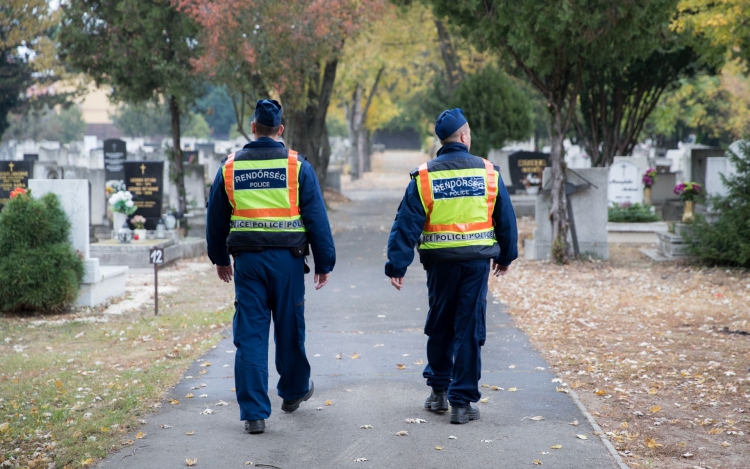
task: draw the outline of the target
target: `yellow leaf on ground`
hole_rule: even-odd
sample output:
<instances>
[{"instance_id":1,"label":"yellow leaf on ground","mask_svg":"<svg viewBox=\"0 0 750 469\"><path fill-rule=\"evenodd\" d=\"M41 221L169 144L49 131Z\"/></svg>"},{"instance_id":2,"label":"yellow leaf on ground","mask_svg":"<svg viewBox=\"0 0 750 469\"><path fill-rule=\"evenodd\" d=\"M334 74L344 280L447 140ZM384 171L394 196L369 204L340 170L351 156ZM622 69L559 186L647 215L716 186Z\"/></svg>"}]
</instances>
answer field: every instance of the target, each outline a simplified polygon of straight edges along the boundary
<instances>
[{"instance_id":1,"label":"yellow leaf on ground","mask_svg":"<svg viewBox=\"0 0 750 469\"><path fill-rule=\"evenodd\" d=\"M569 425L577 426L579 423L576 418L576 420L575 420L571 422L569 422Z\"/></svg>"},{"instance_id":2,"label":"yellow leaf on ground","mask_svg":"<svg viewBox=\"0 0 750 469\"><path fill-rule=\"evenodd\" d=\"M412 362L416 365L420 365L424 364L423 360L421 359L417 360L419 361Z\"/></svg>"},{"instance_id":3,"label":"yellow leaf on ground","mask_svg":"<svg viewBox=\"0 0 750 469\"><path fill-rule=\"evenodd\" d=\"M516 392L517 390L517 388L516 387L512 387L508 389L508 392Z\"/></svg>"},{"instance_id":4,"label":"yellow leaf on ground","mask_svg":"<svg viewBox=\"0 0 750 469\"><path fill-rule=\"evenodd\" d=\"M407 367L403 364L396 364L397 369L402 370L406 368Z\"/></svg>"},{"instance_id":5,"label":"yellow leaf on ground","mask_svg":"<svg viewBox=\"0 0 750 469\"><path fill-rule=\"evenodd\" d=\"M355 352L350 358L353 359L359 359L360 357L360 355L359 354Z\"/></svg>"},{"instance_id":6,"label":"yellow leaf on ground","mask_svg":"<svg viewBox=\"0 0 750 469\"><path fill-rule=\"evenodd\" d=\"M143 439L147 434L148 433L142 432L138 432L137 436L136 434L136 439Z\"/></svg>"},{"instance_id":7,"label":"yellow leaf on ground","mask_svg":"<svg viewBox=\"0 0 750 469\"><path fill-rule=\"evenodd\" d=\"M657 389L653 389L653 388L648 391L648 394L653 395L658 393Z\"/></svg>"},{"instance_id":8,"label":"yellow leaf on ground","mask_svg":"<svg viewBox=\"0 0 750 469\"><path fill-rule=\"evenodd\" d=\"M569 392L566 388L556 387L556 391L558 392L569 393Z\"/></svg>"},{"instance_id":9,"label":"yellow leaf on ground","mask_svg":"<svg viewBox=\"0 0 750 469\"><path fill-rule=\"evenodd\" d=\"M586 440L589 438L585 435L581 434L577 434L576 437L579 439Z\"/></svg>"},{"instance_id":10,"label":"yellow leaf on ground","mask_svg":"<svg viewBox=\"0 0 750 469\"><path fill-rule=\"evenodd\" d=\"M650 412L655 413L656 413L662 410L662 407L660 406L652 406L649 410Z\"/></svg>"},{"instance_id":11,"label":"yellow leaf on ground","mask_svg":"<svg viewBox=\"0 0 750 469\"><path fill-rule=\"evenodd\" d=\"M560 444L555 445L551 446L551 449L562 449L563 446Z\"/></svg>"},{"instance_id":12,"label":"yellow leaf on ground","mask_svg":"<svg viewBox=\"0 0 750 469\"><path fill-rule=\"evenodd\" d=\"M190 436L194 435L195 433L195 431L189 431L191 432L186 432L185 435Z\"/></svg>"},{"instance_id":13,"label":"yellow leaf on ground","mask_svg":"<svg viewBox=\"0 0 750 469\"><path fill-rule=\"evenodd\" d=\"M601 389L595 389L594 392L594 394L599 395L605 395L606 393L606 391Z\"/></svg>"},{"instance_id":14,"label":"yellow leaf on ground","mask_svg":"<svg viewBox=\"0 0 750 469\"><path fill-rule=\"evenodd\" d=\"M236 392L236 388L232 388L231 387L230 392Z\"/></svg>"},{"instance_id":15,"label":"yellow leaf on ground","mask_svg":"<svg viewBox=\"0 0 750 469\"><path fill-rule=\"evenodd\" d=\"M726 447L728 447L732 445L726 441L725 441L721 443L721 446Z\"/></svg>"},{"instance_id":16,"label":"yellow leaf on ground","mask_svg":"<svg viewBox=\"0 0 750 469\"><path fill-rule=\"evenodd\" d=\"M721 434L724 430L720 428L712 428L708 433L712 435L716 435Z\"/></svg>"},{"instance_id":17,"label":"yellow leaf on ground","mask_svg":"<svg viewBox=\"0 0 750 469\"><path fill-rule=\"evenodd\" d=\"M56 388L60 390L63 388L63 382L59 380L55 380L55 382L54 383Z\"/></svg>"},{"instance_id":18,"label":"yellow leaf on ground","mask_svg":"<svg viewBox=\"0 0 750 469\"><path fill-rule=\"evenodd\" d=\"M650 448L654 448L663 447L663 444L661 444L657 443L655 438L653 438L646 436L645 439L645 443L646 447Z\"/></svg>"},{"instance_id":19,"label":"yellow leaf on ground","mask_svg":"<svg viewBox=\"0 0 750 469\"><path fill-rule=\"evenodd\" d=\"M441 446L435 446L435 450L438 450L439 451L443 449Z\"/></svg>"},{"instance_id":20,"label":"yellow leaf on ground","mask_svg":"<svg viewBox=\"0 0 750 469\"><path fill-rule=\"evenodd\" d=\"M207 370L203 369L205 370L202 370L198 373L202 375L205 374L206 374Z\"/></svg>"},{"instance_id":21,"label":"yellow leaf on ground","mask_svg":"<svg viewBox=\"0 0 750 469\"><path fill-rule=\"evenodd\" d=\"M490 385L486 384L482 384L482 387L485 388L490 388Z\"/></svg>"},{"instance_id":22,"label":"yellow leaf on ground","mask_svg":"<svg viewBox=\"0 0 750 469\"><path fill-rule=\"evenodd\" d=\"M408 436L408 431L404 430L403 430L396 433L397 436Z\"/></svg>"},{"instance_id":23,"label":"yellow leaf on ground","mask_svg":"<svg viewBox=\"0 0 750 469\"><path fill-rule=\"evenodd\" d=\"M203 362L200 366L202 367L206 367L211 366L211 363L207 361Z\"/></svg>"},{"instance_id":24,"label":"yellow leaf on ground","mask_svg":"<svg viewBox=\"0 0 750 469\"><path fill-rule=\"evenodd\" d=\"M544 417L542 416L534 416L536 417L531 417L530 420L536 421L540 421L544 419Z\"/></svg>"},{"instance_id":25,"label":"yellow leaf on ground","mask_svg":"<svg viewBox=\"0 0 750 469\"><path fill-rule=\"evenodd\" d=\"M628 429L629 427L628 423L626 422L622 422L620 426L620 427L624 429Z\"/></svg>"},{"instance_id":26,"label":"yellow leaf on ground","mask_svg":"<svg viewBox=\"0 0 750 469\"><path fill-rule=\"evenodd\" d=\"M93 463L94 462L92 458L88 458L86 459L81 461L81 466L84 467L91 466Z\"/></svg>"},{"instance_id":27,"label":"yellow leaf on ground","mask_svg":"<svg viewBox=\"0 0 750 469\"><path fill-rule=\"evenodd\" d=\"M4 433L9 431L10 427L8 422L3 422L5 423L0 424L0 433Z\"/></svg>"},{"instance_id":28,"label":"yellow leaf on ground","mask_svg":"<svg viewBox=\"0 0 750 469\"><path fill-rule=\"evenodd\" d=\"M179 401L175 399L170 399L169 402L170 404L175 405L179 404Z\"/></svg>"},{"instance_id":29,"label":"yellow leaf on ground","mask_svg":"<svg viewBox=\"0 0 750 469\"><path fill-rule=\"evenodd\" d=\"M583 385L582 384L582 383L577 381L569 386L574 389L576 389Z\"/></svg>"},{"instance_id":30,"label":"yellow leaf on ground","mask_svg":"<svg viewBox=\"0 0 750 469\"><path fill-rule=\"evenodd\" d=\"M187 398L193 398L194 396L194 394L193 393L189 393L184 397Z\"/></svg>"},{"instance_id":31,"label":"yellow leaf on ground","mask_svg":"<svg viewBox=\"0 0 750 469\"><path fill-rule=\"evenodd\" d=\"M543 464L540 460L536 459L537 460L532 461L532 464L537 465L543 465Z\"/></svg>"},{"instance_id":32,"label":"yellow leaf on ground","mask_svg":"<svg viewBox=\"0 0 750 469\"><path fill-rule=\"evenodd\" d=\"M197 464L198 460L199 459L196 458L192 459L186 459L186 465L189 466L194 466Z\"/></svg>"},{"instance_id":33,"label":"yellow leaf on ground","mask_svg":"<svg viewBox=\"0 0 750 469\"><path fill-rule=\"evenodd\" d=\"M483 398L479 400L481 401L479 402L483 403L487 403L489 402L489 398Z\"/></svg>"},{"instance_id":34,"label":"yellow leaf on ground","mask_svg":"<svg viewBox=\"0 0 750 469\"><path fill-rule=\"evenodd\" d=\"M326 400L325 403L326 406L331 406L332 404L331 400Z\"/></svg>"}]
</instances>

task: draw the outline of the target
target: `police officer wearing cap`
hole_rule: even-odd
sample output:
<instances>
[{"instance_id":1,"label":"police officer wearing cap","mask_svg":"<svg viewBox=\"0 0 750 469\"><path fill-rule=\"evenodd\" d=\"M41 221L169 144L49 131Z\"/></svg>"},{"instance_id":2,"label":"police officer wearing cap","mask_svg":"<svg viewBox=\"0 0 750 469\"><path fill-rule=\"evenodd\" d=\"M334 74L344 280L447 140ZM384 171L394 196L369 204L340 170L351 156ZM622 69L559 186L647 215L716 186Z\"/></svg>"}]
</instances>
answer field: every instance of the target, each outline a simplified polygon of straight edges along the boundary
<instances>
[{"instance_id":1,"label":"police officer wearing cap","mask_svg":"<svg viewBox=\"0 0 750 469\"><path fill-rule=\"evenodd\" d=\"M316 291L326 285L335 264L334 244L322 194L314 171L303 155L288 149L278 140L285 128L281 125L282 107L276 100L259 100L256 106L252 132L257 139L229 156L215 177L208 202L206 234L209 258L216 266L218 276L225 282L232 281L233 272L229 256L234 257L235 299L235 313L233 321L234 344L237 348L235 359L235 380L241 420L245 421L245 430L252 434L263 433L271 408L268 392L268 348L270 320L274 321L275 365L280 377L277 386L278 394L283 400L281 410L291 413L312 396L314 389L304 345L305 335L304 304L304 273L309 272L305 257L311 244L315 267Z\"/></svg>"},{"instance_id":2,"label":"police officer wearing cap","mask_svg":"<svg viewBox=\"0 0 750 469\"><path fill-rule=\"evenodd\" d=\"M385 272L394 287L400 291L407 268L412 262L416 245L427 276L429 295L429 311L424 331L427 336L427 364L422 375L432 390L423 407L433 411L447 411L450 402L450 421L456 425L479 419L479 409L473 405L481 396L478 385L481 374L481 350L486 338L486 300L490 270L497 276L504 275L517 257L517 230L514 211L497 167L485 160L470 154L471 138L470 128L460 108L442 112L436 121L435 130L442 144L436 158L414 170L390 234Z\"/></svg>"}]
</instances>

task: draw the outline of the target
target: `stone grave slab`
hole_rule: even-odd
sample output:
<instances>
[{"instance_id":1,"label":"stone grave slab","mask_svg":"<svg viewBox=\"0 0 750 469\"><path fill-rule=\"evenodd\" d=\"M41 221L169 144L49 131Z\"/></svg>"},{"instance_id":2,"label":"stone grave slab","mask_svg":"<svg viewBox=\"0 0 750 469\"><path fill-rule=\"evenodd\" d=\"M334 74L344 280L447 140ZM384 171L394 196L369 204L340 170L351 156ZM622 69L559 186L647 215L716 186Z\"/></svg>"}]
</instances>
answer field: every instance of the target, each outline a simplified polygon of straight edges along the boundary
<instances>
[{"instance_id":1,"label":"stone grave slab","mask_svg":"<svg viewBox=\"0 0 750 469\"><path fill-rule=\"evenodd\" d=\"M608 202L618 204L629 203L634 204L643 202L643 198L642 175L637 165L631 162L621 160L609 167L608 179L607 198Z\"/></svg>"},{"instance_id":2,"label":"stone grave slab","mask_svg":"<svg viewBox=\"0 0 750 469\"><path fill-rule=\"evenodd\" d=\"M154 230L158 221L162 214L162 206L164 187L164 163L152 161L128 161L123 164L124 168L124 179L127 190L133 194L133 200L138 209L134 214L144 216L147 220L145 229Z\"/></svg>"},{"instance_id":3,"label":"stone grave slab","mask_svg":"<svg viewBox=\"0 0 750 469\"><path fill-rule=\"evenodd\" d=\"M0 210L9 200L10 196L10 192L17 188L28 188L28 182L33 174L34 160L27 161L0 161Z\"/></svg>"},{"instance_id":4,"label":"stone grave slab","mask_svg":"<svg viewBox=\"0 0 750 469\"><path fill-rule=\"evenodd\" d=\"M126 142L118 139L108 139L104 141L103 151L105 172L105 178L107 181L112 180L125 180L124 165L127 153L126 146Z\"/></svg>"}]
</instances>

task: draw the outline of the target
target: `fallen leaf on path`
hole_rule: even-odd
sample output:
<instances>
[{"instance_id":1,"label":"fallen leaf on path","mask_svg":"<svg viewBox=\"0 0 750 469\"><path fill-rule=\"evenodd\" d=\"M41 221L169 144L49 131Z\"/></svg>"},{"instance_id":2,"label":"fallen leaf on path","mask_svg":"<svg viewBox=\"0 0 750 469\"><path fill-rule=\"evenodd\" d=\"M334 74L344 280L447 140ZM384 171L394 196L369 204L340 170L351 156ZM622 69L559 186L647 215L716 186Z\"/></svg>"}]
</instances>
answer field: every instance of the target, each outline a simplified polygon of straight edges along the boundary
<instances>
[{"instance_id":1,"label":"fallen leaf on path","mask_svg":"<svg viewBox=\"0 0 750 469\"><path fill-rule=\"evenodd\" d=\"M175 405L179 404L179 401L175 399L170 399L169 402L170 404Z\"/></svg>"},{"instance_id":2,"label":"fallen leaf on path","mask_svg":"<svg viewBox=\"0 0 750 469\"><path fill-rule=\"evenodd\" d=\"M526 419L532 420L535 421L539 421L544 420L544 417L542 416L536 416L534 417L524 417L522 420L522 421Z\"/></svg>"},{"instance_id":3,"label":"fallen leaf on path","mask_svg":"<svg viewBox=\"0 0 750 469\"><path fill-rule=\"evenodd\" d=\"M404 421L406 421L406 423L415 424L427 423L427 421L423 419L417 418L408 418Z\"/></svg>"},{"instance_id":4,"label":"fallen leaf on path","mask_svg":"<svg viewBox=\"0 0 750 469\"><path fill-rule=\"evenodd\" d=\"M562 449L563 446L560 444L555 445L551 446L551 449Z\"/></svg>"},{"instance_id":5,"label":"fallen leaf on path","mask_svg":"<svg viewBox=\"0 0 750 469\"><path fill-rule=\"evenodd\" d=\"M143 439L148 434L144 432L138 432L136 436L136 439Z\"/></svg>"},{"instance_id":6,"label":"fallen leaf on path","mask_svg":"<svg viewBox=\"0 0 750 469\"><path fill-rule=\"evenodd\" d=\"M571 422L569 422L569 425L577 426L579 423L576 418L576 420L575 420Z\"/></svg>"},{"instance_id":7,"label":"fallen leaf on path","mask_svg":"<svg viewBox=\"0 0 750 469\"><path fill-rule=\"evenodd\" d=\"M419 361L412 362L416 365L420 365L424 364L423 360L421 359L417 360Z\"/></svg>"},{"instance_id":8,"label":"fallen leaf on path","mask_svg":"<svg viewBox=\"0 0 750 469\"><path fill-rule=\"evenodd\" d=\"M557 387L556 386L556 391L558 392L569 393L569 390L565 388Z\"/></svg>"},{"instance_id":9,"label":"fallen leaf on path","mask_svg":"<svg viewBox=\"0 0 750 469\"><path fill-rule=\"evenodd\" d=\"M202 367L206 367L211 366L211 363L207 361L203 362L200 366Z\"/></svg>"},{"instance_id":10,"label":"fallen leaf on path","mask_svg":"<svg viewBox=\"0 0 750 469\"><path fill-rule=\"evenodd\" d=\"M688 452L688 453L683 454L682 457L685 458L691 458L695 455L693 454Z\"/></svg>"},{"instance_id":11,"label":"fallen leaf on path","mask_svg":"<svg viewBox=\"0 0 750 469\"><path fill-rule=\"evenodd\" d=\"M407 367L403 364L396 364L397 369L402 370L406 368Z\"/></svg>"},{"instance_id":12,"label":"fallen leaf on path","mask_svg":"<svg viewBox=\"0 0 750 469\"><path fill-rule=\"evenodd\" d=\"M187 398L193 398L194 396L194 394L193 393L189 393L184 397Z\"/></svg>"},{"instance_id":13,"label":"fallen leaf on path","mask_svg":"<svg viewBox=\"0 0 750 469\"><path fill-rule=\"evenodd\" d=\"M206 398L209 396L206 394L203 394L199 395L199 398Z\"/></svg>"},{"instance_id":14,"label":"fallen leaf on path","mask_svg":"<svg viewBox=\"0 0 750 469\"><path fill-rule=\"evenodd\" d=\"M186 465L189 466L194 466L197 464L198 460L199 459L196 458L192 459L186 459Z\"/></svg>"},{"instance_id":15,"label":"fallen leaf on path","mask_svg":"<svg viewBox=\"0 0 750 469\"><path fill-rule=\"evenodd\" d=\"M655 448L662 447L665 445L657 443L655 438L653 438L646 436L645 439L645 443L646 447L651 448Z\"/></svg>"},{"instance_id":16,"label":"fallen leaf on path","mask_svg":"<svg viewBox=\"0 0 750 469\"><path fill-rule=\"evenodd\" d=\"M161 428L165 429L169 429L173 427L172 426L167 424L163 424L162 423Z\"/></svg>"},{"instance_id":17,"label":"fallen leaf on path","mask_svg":"<svg viewBox=\"0 0 750 469\"><path fill-rule=\"evenodd\" d=\"M255 464L251 461L247 461L243 464L246 465L251 466Z\"/></svg>"},{"instance_id":18,"label":"fallen leaf on path","mask_svg":"<svg viewBox=\"0 0 750 469\"><path fill-rule=\"evenodd\" d=\"M332 404L331 400L326 400L325 403L326 406L331 406Z\"/></svg>"},{"instance_id":19,"label":"fallen leaf on path","mask_svg":"<svg viewBox=\"0 0 750 469\"><path fill-rule=\"evenodd\" d=\"M195 433L195 431L189 431L191 432L186 432L185 435L190 436L194 435Z\"/></svg>"},{"instance_id":20,"label":"fallen leaf on path","mask_svg":"<svg viewBox=\"0 0 750 469\"><path fill-rule=\"evenodd\" d=\"M372 425L366 424L361 426L360 425L360 429L372 429L373 427Z\"/></svg>"},{"instance_id":21,"label":"fallen leaf on path","mask_svg":"<svg viewBox=\"0 0 750 469\"><path fill-rule=\"evenodd\" d=\"M403 430L396 433L396 436L408 436L408 431L404 430Z\"/></svg>"},{"instance_id":22,"label":"fallen leaf on path","mask_svg":"<svg viewBox=\"0 0 750 469\"><path fill-rule=\"evenodd\" d=\"M316 410L321 411L323 410L323 407L317 407Z\"/></svg>"},{"instance_id":23,"label":"fallen leaf on path","mask_svg":"<svg viewBox=\"0 0 750 469\"><path fill-rule=\"evenodd\" d=\"M508 392L516 392L517 390L517 388L516 387L512 387L508 389Z\"/></svg>"},{"instance_id":24,"label":"fallen leaf on path","mask_svg":"<svg viewBox=\"0 0 750 469\"><path fill-rule=\"evenodd\" d=\"M339 360L342 358L342 353L339 353L335 355L335 357L338 361Z\"/></svg>"},{"instance_id":25,"label":"fallen leaf on path","mask_svg":"<svg viewBox=\"0 0 750 469\"><path fill-rule=\"evenodd\" d=\"M81 466L84 467L92 465L94 461L93 462L93 458L88 458L86 459L81 461Z\"/></svg>"},{"instance_id":26,"label":"fallen leaf on path","mask_svg":"<svg viewBox=\"0 0 750 469\"><path fill-rule=\"evenodd\" d=\"M203 369L205 370L202 370L198 373L202 375L205 374L206 374L207 370Z\"/></svg>"},{"instance_id":27,"label":"fallen leaf on path","mask_svg":"<svg viewBox=\"0 0 750 469\"><path fill-rule=\"evenodd\" d=\"M216 406L228 406L228 403L222 400L221 400L214 405Z\"/></svg>"},{"instance_id":28,"label":"fallen leaf on path","mask_svg":"<svg viewBox=\"0 0 750 469\"><path fill-rule=\"evenodd\" d=\"M505 389L497 386L495 386L494 385L490 388L495 391L500 391Z\"/></svg>"},{"instance_id":29,"label":"fallen leaf on path","mask_svg":"<svg viewBox=\"0 0 750 469\"><path fill-rule=\"evenodd\" d=\"M358 458L353 461L355 462L363 462L370 461L366 458Z\"/></svg>"},{"instance_id":30,"label":"fallen leaf on path","mask_svg":"<svg viewBox=\"0 0 750 469\"><path fill-rule=\"evenodd\" d=\"M359 359L360 357L360 355L359 354L355 352L352 356L349 357L352 359Z\"/></svg>"},{"instance_id":31,"label":"fallen leaf on path","mask_svg":"<svg viewBox=\"0 0 750 469\"><path fill-rule=\"evenodd\" d=\"M726 447L728 447L732 445L726 441L725 441L721 443L721 446Z\"/></svg>"},{"instance_id":32,"label":"fallen leaf on path","mask_svg":"<svg viewBox=\"0 0 750 469\"><path fill-rule=\"evenodd\" d=\"M374 346L375 348L379 347L383 347L385 345L383 344L377 344Z\"/></svg>"},{"instance_id":33,"label":"fallen leaf on path","mask_svg":"<svg viewBox=\"0 0 750 469\"><path fill-rule=\"evenodd\" d=\"M488 439L483 439L479 441L482 443L490 443L494 440Z\"/></svg>"},{"instance_id":34,"label":"fallen leaf on path","mask_svg":"<svg viewBox=\"0 0 750 469\"><path fill-rule=\"evenodd\" d=\"M657 389L653 389L653 388L648 391L648 394L653 395L657 394Z\"/></svg>"},{"instance_id":35,"label":"fallen leaf on path","mask_svg":"<svg viewBox=\"0 0 750 469\"><path fill-rule=\"evenodd\" d=\"M539 460L537 459L531 462L535 465L543 465L543 463Z\"/></svg>"},{"instance_id":36,"label":"fallen leaf on path","mask_svg":"<svg viewBox=\"0 0 750 469\"><path fill-rule=\"evenodd\" d=\"M401 356L406 357L410 356L410 354L406 353Z\"/></svg>"},{"instance_id":37,"label":"fallen leaf on path","mask_svg":"<svg viewBox=\"0 0 750 469\"><path fill-rule=\"evenodd\" d=\"M606 394L606 390L598 389L596 389L592 392L597 395L604 395Z\"/></svg>"},{"instance_id":38,"label":"fallen leaf on path","mask_svg":"<svg viewBox=\"0 0 750 469\"><path fill-rule=\"evenodd\" d=\"M485 388L490 388L490 385L486 384L482 384L482 387Z\"/></svg>"},{"instance_id":39,"label":"fallen leaf on path","mask_svg":"<svg viewBox=\"0 0 750 469\"><path fill-rule=\"evenodd\" d=\"M650 412L655 413L656 413L662 410L662 407L660 406L652 406L649 410Z\"/></svg>"},{"instance_id":40,"label":"fallen leaf on path","mask_svg":"<svg viewBox=\"0 0 750 469\"><path fill-rule=\"evenodd\" d=\"M510 364L509 369L515 369L516 367L515 365L511 365Z\"/></svg>"},{"instance_id":41,"label":"fallen leaf on path","mask_svg":"<svg viewBox=\"0 0 750 469\"><path fill-rule=\"evenodd\" d=\"M441 451L443 448L440 446L435 446L435 450Z\"/></svg>"},{"instance_id":42,"label":"fallen leaf on path","mask_svg":"<svg viewBox=\"0 0 750 469\"><path fill-rule=\"evenodd\" d=\"M479 402L483 403L487 403L489 402L489 398L483 398L479 400L481 401Z\"/></svg>"},{"instance_id":43,"label":"fallen leaf on path","mask_svg":"<svg viewBox=\"0 0 750 469\"><path fill-rule=\"evenodd\" d=\"M721 434L724 430L720 428L712 428L708 433L712 435L716 435Z\"/></svg>"},{"instance_id":44,"label":"fallen leaf on path","mask_svg":"<svg viewBox=\"0 0 750 469\"><path fill-rule=\"evenodd\" d=\"M577 434L576 437L583 440L587 440L589 438L585 435L581 434Z\"/></svg>"},{"instance_id":45,"label":"fallen leaf on path","mask_svg":"<svg viewBox=\"0 0 750 469\"><path fill-rule=\"evenodd\" d=\"M230 392L236 392L236 388L232 388L231 387Z\"/></svg>"},{"instance_id":46,"label":"fallen leaf on path","mask_svg":"<svg viewBox=\"0 0 750 469\"><path fill-rule=\"evenodd\" d=\"M199 413L202 415L210 415L214 413L214 411L208 408Z\"/></svg>"},{"instance_id":47,"label":"fallen leaf on path","mask_svg":"<svg viewBox=\"0 0 750 469\"><path fill-rule=\"evenodd\" d=\"M452 435L447 438L449 439L455 439L453 440L457 439L457 437Z\"/></svg>"}]
</instances>

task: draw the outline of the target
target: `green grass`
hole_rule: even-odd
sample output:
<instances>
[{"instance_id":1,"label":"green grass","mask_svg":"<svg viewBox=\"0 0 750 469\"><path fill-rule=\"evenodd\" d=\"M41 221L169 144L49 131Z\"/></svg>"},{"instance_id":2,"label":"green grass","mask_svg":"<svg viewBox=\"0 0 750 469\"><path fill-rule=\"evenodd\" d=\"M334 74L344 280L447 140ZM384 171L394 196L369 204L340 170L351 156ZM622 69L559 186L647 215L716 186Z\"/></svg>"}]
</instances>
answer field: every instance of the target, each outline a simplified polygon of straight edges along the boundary
<instances>
[{"instance_id":1,"label":"green grass","mask_svg":"<svg viewBox=\"0 0 750 469\"><path fill-rule=\"evenodd\" d=\"M44 468L52 467L65 468L87 467L113 450L121 447L126 433L137 428L142 420L165 395L166 390L177 382L191 362L206 351L220 339L220 333L232 318L232 311L223 304L210 313L204 312L205 300L199 296L210 283L196 285L193 275L180 281L190 285L190 291L175 296L173 305L165 306L166 313L157 317L145 312L111 318L107 323L72 321L59 324L32 325L30 319L0 317L0 462L11 461L13 467ZM14 351L14 346L26 347L20 352Z\"/></svg>"}]
</instances>

